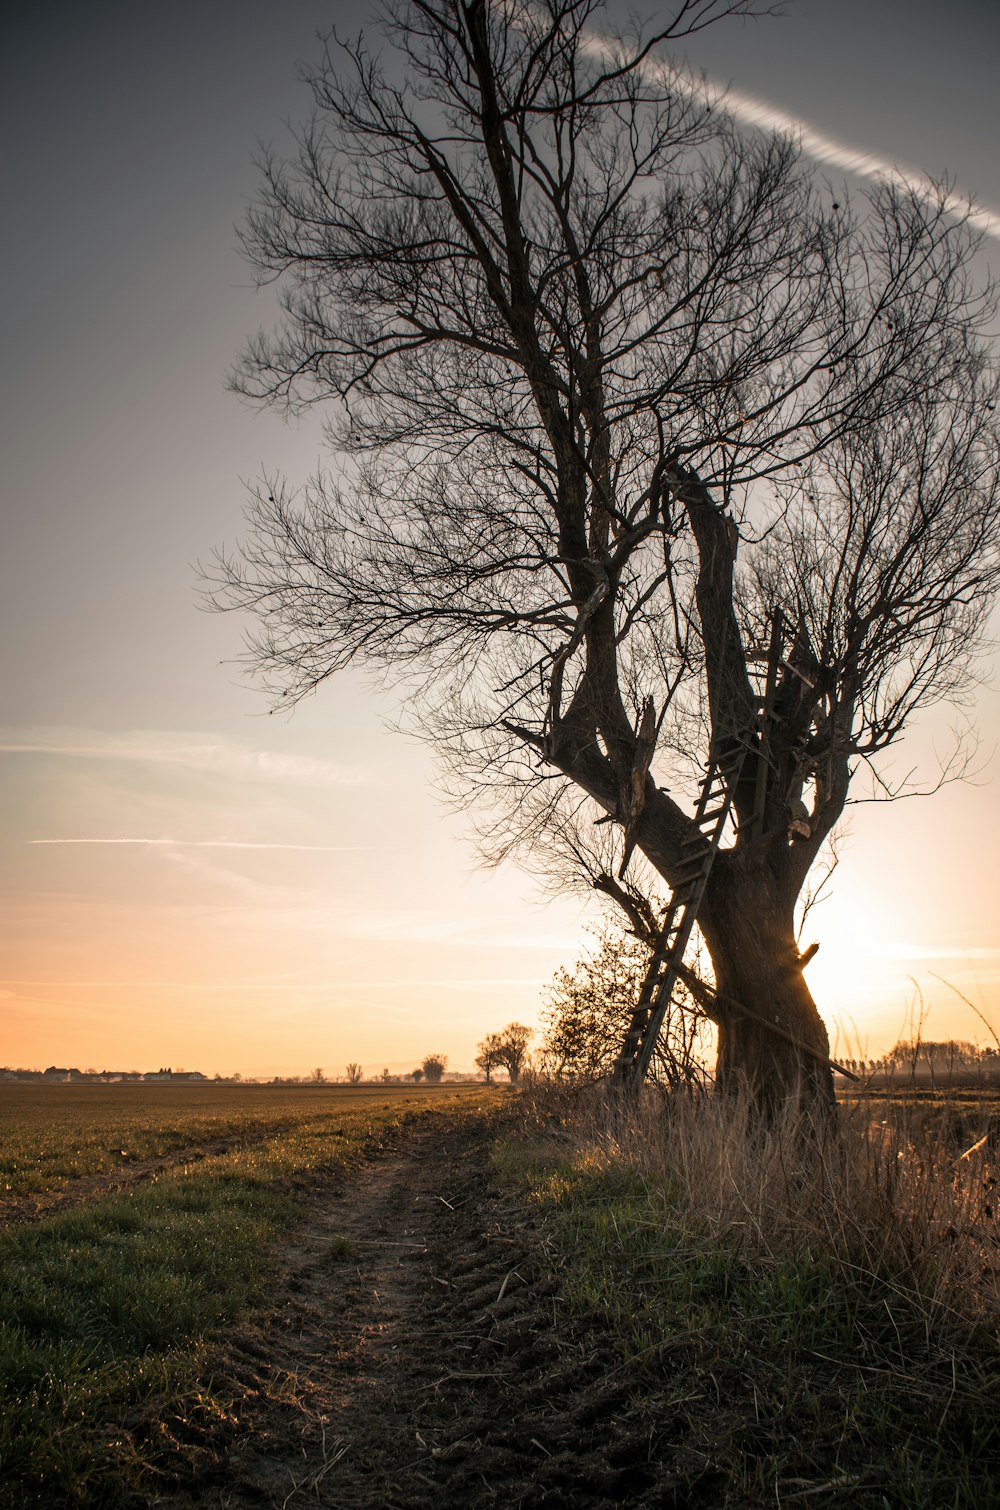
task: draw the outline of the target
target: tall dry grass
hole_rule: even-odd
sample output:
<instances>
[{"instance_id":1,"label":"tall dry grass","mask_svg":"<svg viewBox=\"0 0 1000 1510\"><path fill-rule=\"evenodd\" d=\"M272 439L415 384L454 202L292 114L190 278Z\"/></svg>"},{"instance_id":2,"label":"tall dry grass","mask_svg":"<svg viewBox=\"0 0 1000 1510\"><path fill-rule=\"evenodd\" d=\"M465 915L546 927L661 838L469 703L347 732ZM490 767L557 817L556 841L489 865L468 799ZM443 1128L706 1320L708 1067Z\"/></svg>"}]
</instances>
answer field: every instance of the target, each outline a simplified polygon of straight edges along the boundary
<instances>
[{"instance_id":1,"label":"tall dry grass","mask_svg":"<svg viewBox=\"0 0 1000 1510\"><path fill-rule=\"evenodd\" d=\"M623 1106L596 1094L578 1102L569 1120L582 1155L589 1161L639 1175L653 1203L715 1245L723 1245L751 1261L810 1259L831 1264L855 1281L866 1276L917 1302L927 1320L1000 1323L1000 1229L996 1114L991 1133L985 1111L979 1134L956 1141L952 1124L888 1102L840 1106L835 1120L812 1121L795 1111L762 1128L747 1100L700 1095L664 1097L651 1089L638 1105Z\"/></svg>"}]
</instances>

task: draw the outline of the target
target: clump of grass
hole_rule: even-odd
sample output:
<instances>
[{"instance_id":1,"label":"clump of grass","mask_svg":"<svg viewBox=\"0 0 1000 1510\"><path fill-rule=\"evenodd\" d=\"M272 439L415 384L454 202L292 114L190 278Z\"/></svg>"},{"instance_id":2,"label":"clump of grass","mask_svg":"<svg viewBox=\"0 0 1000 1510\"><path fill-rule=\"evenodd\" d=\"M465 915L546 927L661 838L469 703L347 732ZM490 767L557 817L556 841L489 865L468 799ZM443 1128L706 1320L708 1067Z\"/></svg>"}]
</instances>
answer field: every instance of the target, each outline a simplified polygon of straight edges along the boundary
<instances>
[{"instance_id":1,"label":"clump of grass","mask_svg":"<svg viewBox=\"0 0 1000 1510\"><path fill-rule=\"evenodd\" d=\"M664 1101L653 1095L626 1111L595 1096L531 1108L532 1134L500 1155L506 1168L550 1214L552 1239L571 1304L609 1319L620 1340L625 1366L655 1419L665 1418L673 1465L703 1502L722 1506L808 1502L878 1507L984 1506L1000 1503L1000 1302L993 1163L988 1139L967 1159L941 1129L858 1107L837 1126L806 1123L794 1114L763 1128L746 1104L703 1097Z\"/></svg>"}]
</instances>

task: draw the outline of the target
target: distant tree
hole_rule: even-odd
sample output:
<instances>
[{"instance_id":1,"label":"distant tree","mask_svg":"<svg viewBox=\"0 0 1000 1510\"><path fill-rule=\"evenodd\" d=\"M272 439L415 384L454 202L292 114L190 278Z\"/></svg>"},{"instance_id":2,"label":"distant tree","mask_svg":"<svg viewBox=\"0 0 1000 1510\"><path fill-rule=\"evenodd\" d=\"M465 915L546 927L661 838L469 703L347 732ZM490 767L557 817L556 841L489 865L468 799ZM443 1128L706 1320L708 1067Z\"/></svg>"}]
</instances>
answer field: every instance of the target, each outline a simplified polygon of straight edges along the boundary
<instances>
[{"instance_id":1,"label":"distant tree","mask_svg":"<svg viewBox=\"0 0 1000 1510\"><path fill-rule=\"evenodd\" d=\"M391 1076L388 1067L384 1067L381 1075L381 1079L384 1084L389 1083L392 1077Z\"/></svg>"},{"instance_id":2,"label":"distant tree","mask_svg":"<svg viewBox=\"0 0 1000 1510\"><path fill-rule=\"evenodd\" d=\"M879 1061L879 1069L905 1068L915 1075L922 1065L930 1075L941 1074L946 1075L958 1068L968 1068L977 1064L983 1058L983 1051L970 1041L960 1040L936 1041L915 1037L898 1041Z\"/></svg>"},{"instance_id":3,"label":"distant tree","mask_svg":"<svg viewBox=\"0 0 1000 1510\"><path fill-rule=\"evenodd\" d=\"M431 1054L424 1059L422 1065L422 1073L427 1082L433 1084L439 1084L447 1067L448 1060L446 1056L438 1054Z\"/></svg>"},{"instance_id":4,"label":"distant tree","mask_svg":"<svg viewBox=\"0 0 1000 1510\"><path fill-rule=\"evenodd\" d=\"M420 1068L415 1068L410 1074L410 1078L414 1084L418 1084L423 1077L423 1070Z\"/></svg>"},{"instance_id":5,"label":"distant tree","mask_svg":"<svg viewBox=\"0 0 1000 1510\"><path fill-rule=\"evenodd\" d=\"M353 1085L360 1083L362 1076L362 1065L352 1062L347 1064L346 1069L348 1082Z\"/></svg>"},{"instance_id":6,"label":"distant tree","mask_svg":"<svg viewBox=\"0 0 1000 1510\"><path fill-rule=\"evenodd\" d=\"M242 1080L242 1076L240 1072L234 1072L230 1078L234 1082L239 1084Z\"/></svg>"},{"instance_id":7,"label":"distant tree","mask_svg":"<svg viewBox=\"0 0 1000 1510\"><path fill-rule=\"evenodd\" d=\"M529 1042L534 1034L532 1029L520 1023L512 1022L505 1027L498 1036L498 1061L507 1071L512 1084L517 1084L520 1080L524 1066Z\"/></svg>"},{"instance_id":8,"label":"distant tree","mask_svg":"<svg viewBox=\"0 0 1000 1510\"><path fill-rule=\"evenodd\" d=\"M312 1080L316 1083L324 1083L325 1079L324 1072L322 1067L316 1067L312 1073Z\"/></svg>"},{"instance_id":9,"label":"distant tree","mask_svg":"<svg viewBox=\"0 0 1000 1510\"><path fill-rule=\"evenodd\" d=\"M500 1049L500 1034L492 1033L486 1036L479 1046L474 1062L475 1066L483 1073L487 1084L491 1083L494 1070L501 1064Z\"/></svg>"},{"instance_id":10,"label":"distant tree","mask_svg":"<svg viewBox=\"0 0 1000 1510\"><path fill-rule=\"evenodd\" d=\"M603 1077L611 1070L650 960L650 942L613 926L598 936L597 947L579 960L571 970L559 969L547 991L543 1013L542 1066L558 1077L586 1081ZM696 1083L703 1076L698 1050L707 1046L707 1017L690 994L682 989L664 1020L653 1068L659 1078L672 1086Z\"/></svg>"},{"instance_id":11,"label":"distant tree","mask_svg":"<svg viewBox=\"0 0 1000 1510\"><path fill-rule=\"evenodd\" d=\"M767 0L682 0L615 40L594 33L594 0L498 5L481 0L400 0L386 8L395 69L362 42L331 45L311 79L316 111L291 162L269 158L244 243L260 281L282 284L282 326L251 341L235 383L251 399L297 411L320 402L344 467L295 495L273 478L252 496L243 547L218 563L216 604L257 614L254 664L285 706L355 664L414 688L413 714L449 764L457 790L486 811L486 843L570 879L589 869L602 823L616 839L611 879L637 864L679 889L707 840L691 816L709 755L719 759L736 818L710 873L697 920L714 968L719 1085L750 1086L762 1103L834 1099L827 1032L808 987L794 929L796 902L863 769L891 796L885 757L922 708L969 693L1000 580L1000 382L988 343L995 302L975 278L976 235L952 196L882 183L857 207L832 196L787 136L740 132L729 113L653 52L726 15L761 13ZM763 725L752 671L773 631L775 683Z\"/></svg>"}]
</instances>

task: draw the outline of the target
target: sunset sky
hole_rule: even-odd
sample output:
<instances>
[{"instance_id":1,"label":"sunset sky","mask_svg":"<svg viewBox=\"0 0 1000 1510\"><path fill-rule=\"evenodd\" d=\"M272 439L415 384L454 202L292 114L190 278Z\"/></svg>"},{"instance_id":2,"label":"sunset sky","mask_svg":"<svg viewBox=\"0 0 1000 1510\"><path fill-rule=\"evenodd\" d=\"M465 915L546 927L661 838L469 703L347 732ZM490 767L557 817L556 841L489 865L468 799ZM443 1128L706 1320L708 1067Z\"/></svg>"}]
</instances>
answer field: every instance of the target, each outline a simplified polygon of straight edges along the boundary
<instances>
[{"instance_id":1,"label":"sunset sky","mask_svg":"<svg viewBox=\"0 0 1000 1510\"><path fill-rule=\"evenodd\" d=\"M353 678L329 684L291 717L269 717L263 696L239 677L240 624L198 611L194 563L239 534L244 484L264 467L302 480L321 458L319 427L252 413L225 391L225 375L248 333L272 320L272 294L253 292L234 234L256 186L255 141L286 141L282 122L308 110L295 66L316 56L315 32L332 24L350 34L369 14L362 0L232 0L72 4L59 0L7 22L2 70L4 247L2 603L0 1064L186 1068L248 1074L412 1068L430 1050L467 1069L484 1032L537 1017L541 985L578 955L597 912L543 898L519 871L478 872L465 820L436 797L431 752L391 728L395 700ZM891 167L949 175L978 205L987 261L1000 272L1000 9L995 0L791 0L785 17L713 27L687 43L686 60L715 84L731 82L742 118L802 125L805 143L835 183ZM973 711L982 737L977 780L926 800L854 807L832 898L816 910L805 939L822 942L808 977L840 1054L875 1054L898 1037L919 987L928 1010L924 1035L989 1040L982 1022L937 977L950 981L1000 1028L1000 657L993 657ZM897 754L896 771L933 770L958 714L939 708Z\"/></svg>"}]
</instances>

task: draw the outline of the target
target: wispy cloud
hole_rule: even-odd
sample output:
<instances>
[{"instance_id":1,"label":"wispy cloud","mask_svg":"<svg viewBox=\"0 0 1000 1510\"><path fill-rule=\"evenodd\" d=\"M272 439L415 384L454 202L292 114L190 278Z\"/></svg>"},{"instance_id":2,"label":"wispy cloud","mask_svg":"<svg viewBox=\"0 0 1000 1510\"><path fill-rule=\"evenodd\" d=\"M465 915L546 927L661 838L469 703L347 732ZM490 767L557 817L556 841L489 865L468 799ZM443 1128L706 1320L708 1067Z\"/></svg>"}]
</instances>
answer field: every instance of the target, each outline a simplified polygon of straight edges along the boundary
<instances>
[{"instance_id":1,"label":"wispy cloud","mask_svg":"<svg viewBox=\"0 0 1000 1510\"><path fill-rule=\"evenodd\" d=\"M642 65L645 76L725 113L741 124L790 136L800 144L802 151L812 159L864 179L874 181L889 180L933 206L942 202L941 190L928 175L828 135L805 120L763 99L691 74L664 60L649 59ZM1000 241L1000 210L974 202L971 197L956 190L943 196L943 206L948 212L966 220L973 228ZM584 43L588 50L605 59L614 55L615 45L611 39L594 34Z\"/></svg>"},{"instance_id":2,"label":"wispy cloud","mask_svg":"<svg viewBox=\"0 0 1000 1510\"><path fill-rule=\"evenodd\" d=\"M1000 959L1000 948L988 946L915 945L904 943L888 942L875 945L871 951L874 956L892 960L982 960L987 961Z\"/></svg>"},{"instance_id":3,"label":"wispy cloud","mask_svg":"<svg viewBox=\"0 0 1000 1510\"><path fill-rule=\"evenodd\" d=\"M312 995L329 1001L332 987L328 980L313 984L290 981L261 982L252 979L192 980L123 979L108 978L54 980L8 977L2 979L4 986L43 988L136 988L205 993L234 991L301 996ZM538 975L456 978L456 977L419 977L408 975L368 979L337 979L336 991L379 989L403 990L420 987L434 987L458 989L487 988L502 986L535 986L539 981ZM10 997L15 993L0 989L0 996Z\"/></svg>"},{"instance_id":4,"label":"wispy cloud","mask_svg":"<svg viewBox=\"0 0 1000 1510\"><path fill-rule=\"evenodd\" d=\"M31 839L25 842L31 845L88 845L143 846L244 850L281 850L315 852L348 852L373 851L385 847L366 845L318 845L294 843L215 840L188 840L169 838L72 837Z\"/></svg>"},{"instance_id":5,"label":"wispy cloud","mask_svg":"<svg viewBox=\"0 0 1000 1510\"><path fill-rule=\"evenodd\" d=\"M24 731L0 740L0 754L37 754L97 760L154 763L246 779L285 782L316 786L361 786L372 779L367 771L303 755L254 749L211 733L177 733L155 730L138 730L115 733L86 730L47 729Z\"/></svg>"}]
</instances>

